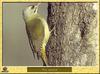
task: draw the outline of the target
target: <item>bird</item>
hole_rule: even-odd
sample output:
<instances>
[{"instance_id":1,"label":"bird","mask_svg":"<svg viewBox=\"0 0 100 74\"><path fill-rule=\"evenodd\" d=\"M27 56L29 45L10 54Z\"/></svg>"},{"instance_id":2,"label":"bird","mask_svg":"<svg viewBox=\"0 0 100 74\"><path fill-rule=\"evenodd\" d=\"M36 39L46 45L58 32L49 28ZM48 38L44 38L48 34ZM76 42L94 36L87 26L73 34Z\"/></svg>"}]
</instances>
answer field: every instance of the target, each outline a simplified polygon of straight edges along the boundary
<instances>
[{"instance_id":1,"label":"bird","mask_svg":"<svg viewBox=\"0 0 100 74\"><path fill-rule=\"evenodd\" d=\"M25 24L26 28L26 31L28 38L31 49L34 57L35 57L35 52L37 54L37 58L40 59L41 58L43 62L43 66L47 66L48 64L46 53L46 48L45 48L50 36L50 32L49 27L47 21L42 17L44 16L41 16L38 12L38 10L40 3L36 4L38 5L31 5L27 7L23 10L23 18L26 25Z\"/></svg>"}]
</instances>

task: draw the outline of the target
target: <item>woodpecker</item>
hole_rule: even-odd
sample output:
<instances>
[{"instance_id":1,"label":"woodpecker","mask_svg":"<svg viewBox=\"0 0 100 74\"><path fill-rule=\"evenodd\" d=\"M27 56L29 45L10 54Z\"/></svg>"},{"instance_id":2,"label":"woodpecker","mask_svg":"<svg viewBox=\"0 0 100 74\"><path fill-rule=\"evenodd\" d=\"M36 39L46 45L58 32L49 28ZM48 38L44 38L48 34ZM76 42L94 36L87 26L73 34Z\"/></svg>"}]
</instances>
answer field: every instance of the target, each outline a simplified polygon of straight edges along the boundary
<instances>
[{"instance_id":1,"label":"woodpecker","mask_svg":"<svg viewBox=\"0 0 100 74\"><path fill-rule=\"evenodd\" d=\"M46 53L46 49L45 48L47 43L50 36L50 33L48 25L45 19L37 12L38 10L38 8L40 4L35 5L29 6L25 9L24 8L23 14L23 18L25 22L26 26L26 30L29 41L30 46L33 54L35 58L34 52L35 54L36 52L37 56L38 59L41 58L43 62L43 66L47 66L48 65Z\"/></svg>"}]
</instances>

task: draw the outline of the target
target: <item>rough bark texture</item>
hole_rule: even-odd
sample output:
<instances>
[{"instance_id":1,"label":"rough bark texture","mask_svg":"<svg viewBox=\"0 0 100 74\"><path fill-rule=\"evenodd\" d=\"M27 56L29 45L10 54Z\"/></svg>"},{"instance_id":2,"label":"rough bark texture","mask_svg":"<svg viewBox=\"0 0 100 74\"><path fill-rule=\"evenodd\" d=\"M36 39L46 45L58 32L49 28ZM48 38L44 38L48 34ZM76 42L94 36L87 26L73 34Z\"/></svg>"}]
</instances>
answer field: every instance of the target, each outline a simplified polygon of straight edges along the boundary
<instances>
[{"instance_id":1,"label":"rough bark texture","mask_svg":"<svg viewBox=\"0 0 100 74\"><path fill-rule=\"evenodd\" d=\"M97 28L97 23L96 12L97 11L93 10L93 4L91 3L48 3L48 23L51 30L55 25L55 29L51 34L51 36L46 47L47 51L48 63L50 66L91 66L96 64L96 55L95 51L96 51L98 45L97 42L98 31L96 30Z\"/></svg>"}]
</instances>

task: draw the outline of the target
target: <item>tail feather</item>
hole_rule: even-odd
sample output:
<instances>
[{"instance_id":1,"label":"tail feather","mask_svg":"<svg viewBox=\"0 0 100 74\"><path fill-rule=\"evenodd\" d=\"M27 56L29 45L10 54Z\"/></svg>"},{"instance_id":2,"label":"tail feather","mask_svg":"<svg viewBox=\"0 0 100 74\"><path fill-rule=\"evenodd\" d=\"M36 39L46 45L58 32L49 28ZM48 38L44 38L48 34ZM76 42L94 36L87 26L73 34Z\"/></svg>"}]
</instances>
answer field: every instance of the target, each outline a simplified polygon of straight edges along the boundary
<instances>
[{"instance_id":1,"label":"tail feather","mask_svg":"<svg viewBox=\"0 0 100 74\"><path fill-rule=\"evenodd\" d=\"M43 65L43 66L47 66L47 65L42 57Z\"/></svg>"},{"instance_id":2,"label":"tail feather","mask_svg":"<svg viewBox=\"0 0 100 74\"><path fill-rule=\"evenodd\" d=\"M43 64L43 66L47 66L47 65L42 57L39 53L38 51L37 54L37 59L39 60L41 57Z\"/></svg>"},{"instance_id":3,"label":"tail feather","mask_svg":"<svg viewBox=\"0 0 100 74\"><path fill-rule=\"evenodd\" d=\"M43 66L47 66L45 62L43 62Z\"/></svg>"}]
</instances>

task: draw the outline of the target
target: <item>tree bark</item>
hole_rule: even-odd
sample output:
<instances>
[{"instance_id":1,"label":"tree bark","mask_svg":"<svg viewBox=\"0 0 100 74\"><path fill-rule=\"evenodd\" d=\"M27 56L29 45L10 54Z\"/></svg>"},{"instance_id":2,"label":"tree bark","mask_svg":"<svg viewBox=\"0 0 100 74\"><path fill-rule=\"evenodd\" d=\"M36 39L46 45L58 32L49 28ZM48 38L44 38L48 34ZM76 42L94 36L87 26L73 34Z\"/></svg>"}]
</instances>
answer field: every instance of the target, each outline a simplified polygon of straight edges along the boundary
<instances>
[{"instance_id":1,"label":"tree bark","mask_svg":"<svg viewBox=\"0 0 100 74\"><path fill-rule=\"evenodd\" d=\"M51 30L55 25L55 29L54 30L51 34L50 38L46 47L47 51L47 55L48 61L49 66L89 66L96 65L96 52L95 54L98 45L97 38L98 34L97 27L97 23L96 12L97 11L93 10L93 3L48 3L48 23Z\"/></svg>"}]
</instances>

